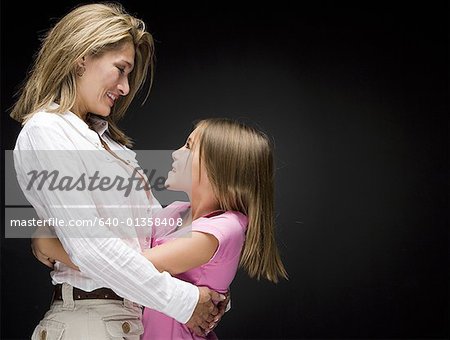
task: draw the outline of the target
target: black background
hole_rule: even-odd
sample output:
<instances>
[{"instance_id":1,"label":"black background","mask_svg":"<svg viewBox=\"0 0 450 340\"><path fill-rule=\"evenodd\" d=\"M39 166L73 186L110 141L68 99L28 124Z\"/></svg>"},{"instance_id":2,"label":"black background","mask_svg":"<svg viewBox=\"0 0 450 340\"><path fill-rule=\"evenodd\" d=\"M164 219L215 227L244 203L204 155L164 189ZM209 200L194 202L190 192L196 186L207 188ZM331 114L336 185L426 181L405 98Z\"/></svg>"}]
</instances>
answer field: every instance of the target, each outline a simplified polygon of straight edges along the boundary
<instances>
[{"instance_id":1,"label":"black background","mask_svg":"<svg viewBox=\"0 0 450 340\"><path fill-rule=\"evenodd\" d=\"M157 67L153 92L144 107L134 105L121 125L135 141L135 149L173 149L182 144L195 119L211 116L235 117L259 126L273 138L276 144L277 180L276 184L277 240L291 280L276 285L251 279L241 270L232 284L232 310L226 314L216 331L220 338L448 338L448 259L448 3L443 1L423 2L370 1L258 2L188 2L122 1L129 11L145 20L156 41ZM39 44L38 36L78 2L46 0L27 3L1 1L1 63L2 149L13 149L20 126L9 117L7 111ZM1 339L27 338L48 308L52 291L48 269L32 258L29 239L1 239Z\"/></svg>"}]
</instances>

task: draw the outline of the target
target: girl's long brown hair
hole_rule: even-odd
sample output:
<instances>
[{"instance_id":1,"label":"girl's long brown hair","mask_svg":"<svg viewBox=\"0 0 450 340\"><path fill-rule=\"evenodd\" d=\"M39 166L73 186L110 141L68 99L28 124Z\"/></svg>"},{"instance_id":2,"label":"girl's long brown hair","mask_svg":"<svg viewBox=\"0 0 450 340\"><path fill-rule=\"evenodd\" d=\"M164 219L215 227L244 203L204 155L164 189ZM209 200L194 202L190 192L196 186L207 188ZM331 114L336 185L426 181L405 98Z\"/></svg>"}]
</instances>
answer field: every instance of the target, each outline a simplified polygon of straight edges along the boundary
<instances>
[{"instance_id":1,"label":"girl's long brown hair","mask_svg":"<svg viewBox=\"0 0 450 340\"><path fill-rule=\"evenodd\" d=\"M248 224L245 243L241 256L240 265L247 271L250 276L259 279L263 277L273 282L278 282L279 278L287 278L287 273L280 257L275 238L274 207L274 172L273 147L268 137L260 131L237 121L221 118L213 118L199 121L196 125L199 138L199 158L204 166L221 209L238 211L248 216Z\"/></svg>"}]
</instances>

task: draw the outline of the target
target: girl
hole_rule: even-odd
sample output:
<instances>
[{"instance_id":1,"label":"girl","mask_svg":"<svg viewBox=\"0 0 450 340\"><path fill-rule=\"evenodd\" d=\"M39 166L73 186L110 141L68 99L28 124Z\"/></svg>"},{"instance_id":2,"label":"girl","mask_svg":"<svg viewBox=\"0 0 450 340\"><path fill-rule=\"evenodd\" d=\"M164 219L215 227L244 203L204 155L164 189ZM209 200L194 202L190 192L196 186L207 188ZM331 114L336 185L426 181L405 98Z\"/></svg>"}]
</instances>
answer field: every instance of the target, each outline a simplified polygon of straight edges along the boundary
<instances>
[{"instance_id":1,"label":"girl","mask_svg":"<svg viewBox=\"0 0 450 340\"><path fill-rule=\"evenodd\" d=\"M276 283L280 278L287 278L287 274L280 257L274 237L274 181L272 148L269 139L260 131L233 120L231 119L205 119L198 122L184 145L173 153L173 169L169 172L165 186L170 190L185 191L189 197L189 203L176 202L163 209L160 218L183 217L183 226L174 230L164 230L155 226L152 239L152 248L144 251L144 255L154 264L157 269L199 286L206 286L213 290L225 293L233 280L239 265L245 269L251 277L264 278ZM145 308L143 316L144 332L142 339L200 339L184 325L172 318L152 309ZM213 331L206 336L212 339L217 338Z\"/></svg>"}]
</instances>

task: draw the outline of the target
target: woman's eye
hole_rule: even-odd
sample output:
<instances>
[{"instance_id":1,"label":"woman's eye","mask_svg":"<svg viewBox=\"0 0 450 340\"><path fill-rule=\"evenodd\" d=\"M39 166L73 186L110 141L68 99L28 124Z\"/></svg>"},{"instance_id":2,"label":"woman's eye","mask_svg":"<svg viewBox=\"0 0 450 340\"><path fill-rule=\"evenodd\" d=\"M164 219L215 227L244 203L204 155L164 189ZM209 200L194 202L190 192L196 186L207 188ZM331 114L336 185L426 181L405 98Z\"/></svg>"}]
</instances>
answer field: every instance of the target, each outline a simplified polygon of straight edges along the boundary
<instances>
[{"instance_id":1,"label":"woman's eye","mask_svg":"<svg viewBox=\"0 0 450 340\"><path fill-rule=\"evenodd\" d=\"M122 75L125 71L125 69L121 67L117 67L117 68Z\"/></svg>"}]
</instances>

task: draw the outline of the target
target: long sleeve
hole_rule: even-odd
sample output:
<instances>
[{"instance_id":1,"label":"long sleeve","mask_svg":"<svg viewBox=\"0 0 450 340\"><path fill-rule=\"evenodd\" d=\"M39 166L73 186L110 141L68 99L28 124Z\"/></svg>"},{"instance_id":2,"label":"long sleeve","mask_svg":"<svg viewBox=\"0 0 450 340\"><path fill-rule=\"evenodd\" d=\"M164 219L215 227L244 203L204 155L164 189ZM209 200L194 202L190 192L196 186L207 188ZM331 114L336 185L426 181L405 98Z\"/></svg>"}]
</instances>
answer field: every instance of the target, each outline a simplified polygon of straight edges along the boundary
<instances>
[{"instance_id":1,"label":"long sleeve","mask_svg":"<svg viewBox=\"0 0 450 340\"><path fill-rule=\"evenodd\" d=\"M78 265L82 273L112 289L118 294L130 300L161 312L184 324L189 320L197 303L199 291L196 286L172 277L167 273L160 273L138 250L131 247L110 228L98 224L93 227L75 227L67 225L55 227L56 233L74 263ZM39 188L37 182L30 186L30 173L41 174L47 171L47 175L56 170L59 178L76 179L85 174L85 178L92 174L90 166L95 166L95 162L90 163L90 158L83 155L60 127L27 123L31 125L23 129L17 141L14 156L15 167L19 183L25 195L41 219L56 218L67 223L71 221L97 221L105 213L105 209L90 190L79 187L68 190Z\"/></svg>"}]
</instances>

